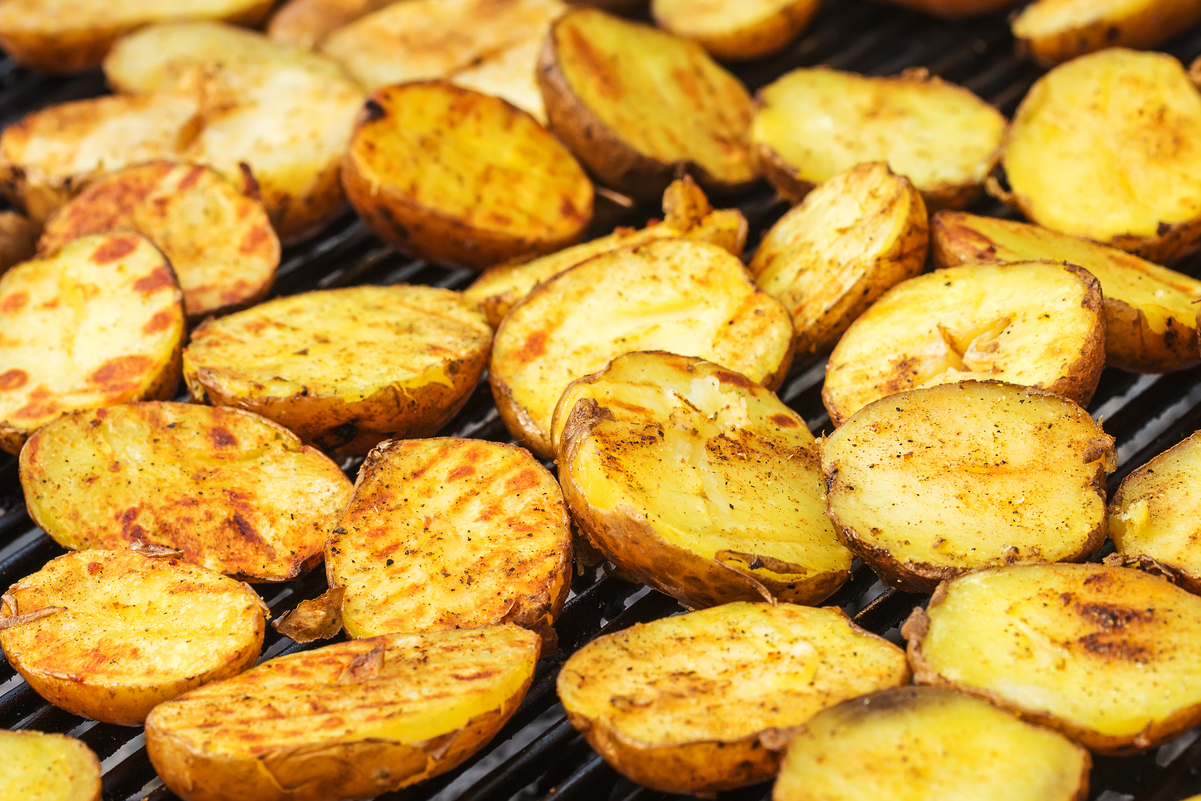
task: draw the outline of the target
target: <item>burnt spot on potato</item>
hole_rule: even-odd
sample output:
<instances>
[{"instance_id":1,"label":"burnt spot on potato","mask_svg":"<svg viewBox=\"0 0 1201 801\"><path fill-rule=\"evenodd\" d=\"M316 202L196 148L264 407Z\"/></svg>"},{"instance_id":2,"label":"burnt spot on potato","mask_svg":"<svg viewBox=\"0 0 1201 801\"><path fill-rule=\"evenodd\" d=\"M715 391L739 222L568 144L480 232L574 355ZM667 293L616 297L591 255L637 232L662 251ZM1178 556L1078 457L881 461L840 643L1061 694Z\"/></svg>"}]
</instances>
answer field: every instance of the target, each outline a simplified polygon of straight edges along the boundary
<instances>
[{"instance_id":1,"label":"burnt spot on potato","mask_svg":"<svg viewBox=\"0 0 1201 801\"><path fill-rule=\"evenodd\" d=\"M158 267L150 273L137 280L134 284L134 290L149 295L164 289L174 286L175 282L168 270L162 267Z\"/></svg>"},{"instance_id":2,"label":"burnt spot on potato","mask_svg":"<svg viewBox=\"0 0 1201 801\"><path fill-rule=\"evenodd\" d=\"M132 253L138 246L138 240L132 237L116 236L106 240L92 252L91 258L93 262L99 265L104 265L119 260Z\"/></svg>"},{"instance_id":3,"label":"burnt spot on potato","mask_svg":"<svg viewBox=\"0 0 1201 801\"><path fill-rule=\"evenodd\" d=\"M135 385L143 379L146 374L154 365L154 361L151 357L140 354L134 354L112 358L105 362L87 377L88 382L97 385L105 391L110 392L122 391Z\"/></svg>"},{"instance_id":4,"label":"burnt spot on potato","mask_svg":"<svg viewBox=\"0 0 1201 801\"><path fill-rule=\"evenodd\" d=\"M12 391L21 388L28 382L29 376L24 370L17 368L12 368L0 374L0 391Z\"/></svg>"}]
</instances>

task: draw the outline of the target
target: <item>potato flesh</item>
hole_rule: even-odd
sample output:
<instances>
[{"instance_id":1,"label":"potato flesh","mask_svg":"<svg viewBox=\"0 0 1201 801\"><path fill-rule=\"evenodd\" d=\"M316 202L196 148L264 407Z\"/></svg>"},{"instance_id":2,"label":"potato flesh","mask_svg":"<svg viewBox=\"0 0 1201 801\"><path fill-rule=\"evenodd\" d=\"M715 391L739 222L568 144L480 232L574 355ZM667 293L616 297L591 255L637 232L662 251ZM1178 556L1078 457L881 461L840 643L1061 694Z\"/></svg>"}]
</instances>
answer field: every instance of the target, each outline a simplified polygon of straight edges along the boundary
<instances>
[{"instance_id":1,"label":"potato flesh","mask_svg":"<svg viewBox=\"0 0 1201 801\"><path fill-rule=\"evenodd\" d=\"M391 4L395 0L288 0L272 15L266 30L268 37L282 44L292 44L300 47L313 48L319 44L331 33L372 12Z\"/></svg>"},{"instance_id":2,"label":"potato flesh","mask_svg":"<svg viewBox=\"0 0 1201 801\"><path fill-rule=\"evenodd\" d=\"M101 792L100 764L95 754L81 741L61 735L27 731L0 731L0 758L6 766L0 777L0 796L27 801L99 801Z\"/></svg>"},{"instance_id":3,"label":"potato flesh","mask_svg":"<svg viewBox=\"0 0 1201 801\"><path fill-rule=\"evenodd\" d=\"M1043 63L1057 63L1091 51L1114 46L1153 48L1201 20L1201 2L1195 0L1058 0L1039 0L1026 7L1010 23L1015 37Z\"/></svg>"},{"instance_id":4,"label":"potato flesh","mask_svg":"<svg viewBox=\"0 0 1201 801\"><path fill-rule=\"evenodd\" d=\"M815 0L755 0L751 2L731 2L727 0L653 0L652 15L659 26L679 36L697 41L718 58L742 60L760 57L779 51L803 31L819 6Z\"/></svg>"}]
</instances>

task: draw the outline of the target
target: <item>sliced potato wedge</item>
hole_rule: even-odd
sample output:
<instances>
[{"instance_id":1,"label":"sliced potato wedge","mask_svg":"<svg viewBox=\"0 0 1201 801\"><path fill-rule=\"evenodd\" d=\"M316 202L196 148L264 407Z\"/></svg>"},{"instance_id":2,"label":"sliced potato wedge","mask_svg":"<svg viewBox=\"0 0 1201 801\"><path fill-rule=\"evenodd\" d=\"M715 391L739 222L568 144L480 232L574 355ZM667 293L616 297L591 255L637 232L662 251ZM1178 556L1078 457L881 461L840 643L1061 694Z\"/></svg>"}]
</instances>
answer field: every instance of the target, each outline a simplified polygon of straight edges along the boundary
<instances>
[{"instance_id":1,"label":"sliced potato wedge","mask_svg":"<svg viewBox=\"0 0 1201 801\"><path fill-rule=\"evenodd\" d=\"M48 734L30 730L12 731L0 730L0 757L7 768L0 775L0 797L18 799L25 801L101 801L101 767L96 754L81 741L61 734Z\"/></svg>"},{"instance_id":2,"label":"sliced potato wedge","mask_svg":"<svg viewBox=\"0 0 1201 801\"><path fill-rule=\"evenodd\" d=\"M1017 4L1019 0L885 0L891 3L941 17L956 18L979 16L1003 10Z\"/></svg>"},{"instance_id":3,"label":"sliced potato wedge","mask_svg":"<svg viewBox=\"0 0 1201 801\"><path fill-rule=\"evenodd\" d=\"M1201 2L1197 0L1038 0L1027 6L1013 18L1011 25L1018 49L1045 65L1057 64L1087 53L1116 46L1144 49L1154 48L1201 21Z\"/></svg>"},{"instance_id":4,"label":"sliced potato wedge","mask_svg":"<svg viewBox=\"0 0 1201 801\"><path fill-rule=\"evenodd\" d=\"M0 629L0 643L8 660L35 691L55 705L83 717L120 725L140 725L154 706L204 684L238 674L253 665L259 656L265 632L265 605L249 586L219 574L169 557L152 558L132 551L90 551L65 554L9 588L0 611L14 618L41 610L57 609L53 614Z\"/></svg>"},{"instance_id":5,"label":"sliced potato wedge","mask_svg":"<svg viewBox=\"0 0 1201 801\"><path fill-rule=\"evenodd\" d=\"M837 608L818 609L790 604L766 605L739 602L643 624L596 639L576 652L564 665L557 679L558 694L570 721L614 768L639 784L667 793L713 793L771 779L779 767L779 754L768 746L821 710L847 698L907 683L910 675L898 647L856 626Z\"/></svg>"},{"instance_id":6,"label":"sliced potato wedge","mask_svg":"<svg viewBox=\"0 0 1201 801\"><path fill-rule=\"evenodd\" d=\"M277 42L315 49L329 34L367 14L392 4L396 0L287 0L273 14L266 28L267 37Z\"/></svg>"},{"instance_id":7,"label":"sliced potato wedge","mask_svg":"<svg viewBox=\"0 0 1201 801\"><path fill-rule=\"evenodd\" d=\"M782 50L802 33L819 7L819 0L755 0L751 2L738 2L734 0L652 0L651 13L658 26L680 37L696 41L717 58L728 60L749 60L764 57Z\"/></svg>"},{"instance_id":8,"label":"sliced potato wedge","mask_svg":"<svg viewBox=\"0 0 1201 801\"><path fill-rule=\"evenodd\" d=\"M515 626L505 625L480 630L391 635L347 642L273 659L239 676L205 686L156 707L146 722L146 745L151 762L167 787L187 801L321 801L325 799L366 799L449 771L489 741L515 711L530 685L539 651L538 635Z\"/></svg>"}]
</instances>

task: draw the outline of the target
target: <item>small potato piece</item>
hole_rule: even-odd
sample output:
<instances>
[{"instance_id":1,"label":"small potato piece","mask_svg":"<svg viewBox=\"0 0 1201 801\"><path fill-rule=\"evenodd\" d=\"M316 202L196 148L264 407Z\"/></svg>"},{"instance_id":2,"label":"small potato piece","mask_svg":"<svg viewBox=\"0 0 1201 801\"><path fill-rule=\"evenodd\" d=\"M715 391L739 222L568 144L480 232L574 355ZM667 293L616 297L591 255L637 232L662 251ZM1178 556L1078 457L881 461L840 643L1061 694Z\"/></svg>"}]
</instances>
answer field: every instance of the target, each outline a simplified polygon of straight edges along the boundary
<instances>
[{"instance_id":1,"label":"small potato piece","mask_svg":"<svg viewBox=\"0 0 1201 801\"><path fill-rule=\"evenodd\" d=\"M288 0L272 15L266 30L268 37L277 43L294 45L306 48L316 48L331 33L370 13L392 4L395 0Z\"/></svg>"},{"instance_id":2,"label":"small potato piece","mask_svg":"<svg viewBox=\"0 0 1201 801\"><path fill-rule=\"evenodd\" d=\"M1018 49L1045 65L1057 64L1087 53L1116 46L1144 49L1154 48L1201 21L1201 0L1037 0L1026 7L1012 19L1011 25Z\"/></svg>"},{"instance_id":3,"label":"small potato piece","mask_svg":"<svg viewBox=\"0 0 1201 801\"><path fill-rule=\"evenodd\" d=\"M743 190L759 177L748 138L754 104L740 81L715 63L699 44L589 8L575 8L553 24L539 60L538 76L551 127L604 184L638 197L656 198L681 171L686 171L709 191Z\"/></svg>"},{"instance_id":4,"label":"small potato piece","mask_svg":"<svg viewBox=\"0 0 1201 801\"><path fill-rule=\"evenodd\" d=\"M907 280L892 288L850 326L830 356L822 397L834 425L840 425L865 404L903 390L969 379L996 380L1042 388L1087 406L1105 364L1105 318L1099 282L1079 267L1045 262L1024 262L1004 265L973 264L943 269Z\"/></svg>"},{"instance_id":5,"label":"small potato piece","mask_svg":"<svg viewBox=\"0 0 1201 801\"><path fill-rule=\"evenodd\" d=\"M538 635L515 626L505 625L480 630L391 635L347 642L273 659L237 677L205 686L156 707L145 723L148 756L165 785L186 801L327 801L331 799L366 799L448 772L488 742L516 710L530 685L539 651Z\"/></svg>"},{"instance_id":6,"label":"small potato piece","mask_svg":"<svg viewBox=\"0 0 1201 801\"><path fill-rule=\"evenodd\" d=\"M30 220L19 214L7 211L0 213L0 275L16 264L32 258L37 254L36 245L38 238L38 230Z\"/></svg>"},{"instance_id":7,"label":"small potato piece","mask_svg":"<svg viewBox=\"0 0 1201 801\"><path fill-rule=\"evenodd\" d=\"M25 801L101 801L101 767L96 754L81 741L59 734L46 734L32 730L10 731L0 730L0 760L6 767L0 774L0 797Z\"/></svg>"},{"instance_id":8,"label":"small potato piece","mask_svg":"<svg viewBox=\"0 0 1201 801\"><path fill-rule=\"evenodd\" d=\"M196 322L208 315L228 312L260 301L270 290L280 258L280 245L261 202L244 194L213 170L200 165L160 161L129 168L99 178L49 219L37 247L43 255L53 254L78 236L117 230L132 230L153 241L170 261L179 282L189 321Z\"/></svg>"},{"instance_id":9,"label":"small potato piece","mask_svg":"<svg viewBox=\"0 0 1201 801\"><path fill-rule=\"evenodd\" d=\"M601 373L578 380L567 388L556 410L554 428L560 480L575 523L621 572L675 597L692 609L738 600L775 600L816 605L837 590L850 574L852 554L839 543L825 512L819 450L803 420L767 390L710 362L671 354L638 352L619 356Z\"/></svg>"},{"instance_id":10,"label":"small potato piece","mask_svg":"<svg viewBox=\"0 0 1201 801\"><path fill-rule=\"evenodd\" d=\"M486 368L492 333L484 318L455 292L431 287L401 285L386 287L365 286L313 292L279 298L224 318L209 320L196 329L184 354L184 376L193 397L217 406L233 406L253 411L281 424L307 442L336 455L363 455L384 439L430 436L448 422L469 398Z\"/></svg>"},{"instance_id":11,"label":"small potato piece","mask_svg":"<svg viewBox=\"0 0 1201 801\"><path fill-rule=\"evenodd\" d=\"M1011 714L976 698L939 688L919 686L890 689L844 702L816 714L790 742L772 795L773 801L876 801L883 798L923 799L954 798L963 801L1085 801L1091 764L1088 752L1056 732L1022 722Z\"/></svg>"},{"instance_id":12,"label":"small potato piece","mask_svg":"<svg viewBox=\"0 0 1201 801\"><path fill-rule=\"evenodd\" d=\"M79 237L52 257L25 262L0 276L0 446L14 455L34 431L65 413L140 400L172 397L179 383L181 347L185 321L180 292L168 262L150 241L130 232Z\"/></svg>"},{"instance_id":13,"label":"small potato piece","mask_svg":"<svg viewBox=\"0 0 1201 801\"><path fill-rule=\"evenodd\" d=\"M985 15L997 12L1017 4L1018 0L885 0L890 3L937 16L949 18L961 18Z\"/></svg>"},{"instance_id":14,"label":"small potato piece","mask_svg":"<svg viewBox=\"0 0 1201 801\"><path fill-rule=\"evenodd\" d=\"M547 458L555 455L550 437L553 411L568 383L603 368L613 358L635 350L660 350L707 359L772 389L783 380L792 358L792 325L786 309L752 284L740 261L715 244L662 239L640 247L599 255L539 286L510 312L495 335L489 378L499 413L511 433L528 447Z\"/></svg>"},{"instance_id":15,"label":"small potato piece","mask_svg":"<svg viewBox=\"0 0 1201 801\"><path fill-rule=\"evenodd\" d=\"M594 187L569 151L532 117L503 100L442 82L425 82L385 87L375 92L360 115L343 166L343 180L348 197L363 220L380 238L409 255L481 270L494 263L519 256L552 252L580 238L592 219Z\"/></svg>"},{"instance_id":16,"label":"small potato piece","mask_svg":"<svg viewBox=\"0 0 1201 801\"><path fill-rule=\"evenodd\" d=\"M861 164L821 185L778 221L764 237L748 268L758 285L789 308L795 327L796 353L804 359L832 348L852 322L891 286L920 274L925 264L928 241L927 211L921 196L907 178L895 176L883 162Z\"/></svg>"},{"instance_id":17,"label":"small potato piece","mask_svg":"<svg viewBox=\"0 0 1201 801\"><path fill-rule=\"evenodd\" d=\"M797 203L815 186L863 162L885 161L896 174L906 176L921 193L930 210L964 207L979 196L983 182L998 161L1007 123L997 110L966 89L929 75L923 70L912 70L895 77L869 77L815 66L792 71L760 90L751 135L764 174L783 196Z\"/></svg>"},{"instance_id":18,"label":"small potato piece","mask_svg":"<svg viewBox=\"0 0 1201 801\"><path fill-rule=\"evenodd\" d=\"M264 604L250 587L225 576L166 557L151 558L131 551L90 551L65 554L11 587L0 610L11 616L55 606L59 612L0 630L0 643L9 662L44 699L74 714L112 724L140 725L154 706L204 684L235 675L252 666L260 653L265 631Z\"/></svg>"},{"instance_id":19,"label":"small potato piece","mask_svg":"<svg viewBox=\"0 0 1201 801\"><path fill-rule=\"evenodd\" d=\"M1201 599L1162 579L1136 570L1092 564L1017 565L978 571L940 585L926 609L916 608L903 628L916 683L952 687L1016 711L1022 718L1055 728L1096 753L1119 755L1138 752L1165 743L1201 722L1201 675L1195 668L1201 658Z\"/></svg>"},{"instance_id":20,"label":"small potato piece","mask_svg":"<svg viewBox=\"0 0 1201 801\"><path fill-rule=\"evenodd\" d=\"M1042 391L996 382L965 381L899 393L866 406L823 441L822 460L829 514L842 540L888 584L913 592L931 592L939 582L981 567L1032 561L1082 561L1096 552L1105 541L1105 477L1116 465L1114 442L1084 410L1068 400Z\"/></svg>"},{"instance_id":21,"label":"small potato piece","mask_svg":"<svg viewBox=\"0 0 1201 801\"><path fill-rule=\"evenodd\" d=\"M352 638L397 632L479 628L507 621L541 633L545 642L570 588L572 558L570 521L557 482L526 450L510 445L463 439L388 441L372 451L360 471L351 504L326 544L326 566L330 587L345 587L341 619Z\"/></svg>"},{"instance_id":22,"label":"small potato piece","mask_svg":"<svg viewBox=\"0 0 1201 801\"><path fill-rule=\"evenodd\" d=\"M680 37L696 41L717 58L729 60L750 60L774 54L787 46L805 29L819 6L818 0L753 0L747 3L736 0L652 0L651 12L658 26Z\"/></svg>"},{"instance_id":23,"label":"small potato piece","mask_svg":"<svg viewBox=\"0 0 1201 801\"><path fill-rule=\"evenodd\" d=\"M644 624L596 639L576 652L564 665L557 679L558 694L570 721L614 768L634 781L661 792L707 794L766 781L777 773L780 755L764 745L804 723L817 712L848 698L909 682L909 672L898 647L854 625L839 609L738 602Z\"/></svg>"}]
</instances>

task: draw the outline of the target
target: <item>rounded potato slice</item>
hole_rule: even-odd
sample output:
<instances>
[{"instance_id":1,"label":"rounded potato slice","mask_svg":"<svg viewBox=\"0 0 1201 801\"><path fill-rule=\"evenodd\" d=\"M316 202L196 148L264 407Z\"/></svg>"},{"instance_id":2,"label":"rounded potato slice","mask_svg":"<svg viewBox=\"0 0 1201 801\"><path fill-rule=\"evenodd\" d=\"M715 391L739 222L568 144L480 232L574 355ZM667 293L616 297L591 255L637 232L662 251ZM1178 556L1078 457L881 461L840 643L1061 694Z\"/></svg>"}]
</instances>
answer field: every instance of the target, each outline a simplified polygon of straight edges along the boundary
<instances>
[{"instance_id":1,"label":"rounded potato slice","mask_svg":"<svg viewBox=\"0 0 1201 801\"><path fill-rule=\"evenodd\" d=\"M612 358L635 350L660 350L703 358L740 373L770 389L782 382L792 358L792 324L786 309L752 284L740 260L714 244L665 239L635 248L602 254L542 284L510 311L495 336L489 377L499 414L511 433L533 451L548 458L554 455L550 434L554 409L568 383L602 369Z\"/></svg>"},{"instance_id":2,"label":"rounded potato slice","mask_svg":"<svg viewBox=\"0 0 1201 801\"><path fill-rule=\"evenodd\" d=\"M1025 262L1004 265L974 264L944 269L909 279L893 287L849 327L829 358L822 398L834 424L839 425L868 403L904 390L969 379L996 380L1042 388L1086 406L1094 391L1105 363L1105 320L1101 290L1097 280L1078 266L1040 262Z\"/></svg>"},{"instance_id":3,"label":"rounded potato slice","mask_svg":"<svg viewBox=\"0 0 1201 801\"><path fill-rule=\"evenodd\" d=\"M734 0L652 0L651 13L658 26L678 36L696 41L717 58L729 60L750 60L774 54L790 44L807 26L820 4L817 0L756 0L749 2Z\"/></svg>"},{"instance_id":4,"label":"rounded potato slice","mask_svg":"<svg viewBox=\"0 0 1201 801\"><path fill-rule=\"evenodd\" d=\"M145 723L148 756L165 785L186 801L324 801L328 799L365 799L436 776L455 767L490 740L518 707L531 682L539 651L539 636L517 626L503 625L479 630L390 635L347 642L274 659L231 679L210 684L156 707Z\"/></svg>"},{"instance_id":5,"label":"rounded potato slice","mask_svg":"<svg viewBox=\"0 0 1201 801\"><path fill-rule=\"evenodd\" d=\"M1087 53L1110 47L1121 46L1142 49L1154 48L1201 21L1201 0L1037 0L1026 7L1012 19L1011 25L1018 49L1045 65L1057 64Z\"/></svg>"},{"instance_id":6,"label":"rounded potato slice","mask_svg":"<svg viewBox=\"0 0 1201 801\"><path fill-rule=\"evenodd\" d=\"M48 734L30 730L12 731L0 730L0 757L6 769L0 774L0 797L30 801L101 801L101 767L95 753L81 741L61 734Z\"/></svg>"},{"instance_id":7,"label":"rounded potato slice","mask_svg":"<svg viewBox=\"0 0 1201 801\"><path fill-rule=\"evenodd\" d=\"M346 588L340 612L348 635L363 638L393 632L478 628L507 621L534 630L547 641L570 586L572 559L570 522L557 482L524 448L484 441L448 439L388 441L372 451L360 471L354 493L344 516L326 543L326 567L330 588Z\"/></svg>"},{"instance_id":8,"label":"rounded potato slice","mask_svg":"<svg viewBox=\"0 0 1201 801\"><path fill-rule=\"evenodd\" d=\"M1160 745L1201 722L1201 674L1195 669L1201 656L1201 599L1160 578L1136 570L1092 564L1018 565L978 571L939 586L927 609L916 608L903 628L916 683L953 687L1015 711L1023 718L1055 728L1096 753L1126 755Z\"/></svg>"},{"instance_id":9,"label":"rounded potato slice","mask_svg":"<svg viewBox=\"0 0 1201 801\"><path fill-rule=\"evenodd\" d=\"M572 723L614 768L634 781L661 792L706 794L766 781L777 773L780 755L768 746L821 710L848 698L909 682L909 670L898 647L854 625L839 609L738 602L644 624L596 639L576 652L564 665L557 679L558 694Z\"/></svg>"},{"instance_id":10,"label":"rounded potato slice","mask_svg":"<svg viewBox=\"0 0 1201 801\"><path fill-rule=\"evenodd\" d=\"M1007 120L997 110L966 89L914 69L895 77L870 77L819 67L794 70L760 90L751 135L763 173L783 196L798 203L813 187L863 162L885 161L896 174L906 176L922 194L929 209L964 207L980 195L981 185L999 159Z\"/></svg>"},{"instance_id":11,"label":"rounded potato slice","mask_svg":"<svg viewBox=\"0 0 1201 801\"><path fill-rule=\"evenodd\" d=\"M1057 733L1026 723L980 699L939 688L919 686L890 689L844 702L816 714L790 742L772 795L773 801L876 801L882 798L928 799L955 798L964 801L1085 801L1091 764L1088 752Z\"/></svg>"},{"instance_id":12,"label":"rounded potato slice","mask_svg":"<svg viewBox=\"0 0 1201 801\"><path fill-rule=\"evenodd\" d=\"M1071 401L1039 390L995 382L964 381L895 394L866 406L822 442L822 459L829 515L844 542L888 584L913 592L931 592L939 582L981 567L1032 561L1083 561L1105 543L1105 477L1115 466L1114 440L1081 408Z\"/></svg>"},{"instance_id":13,"label":"rounded potato slice","mask_svg":"<svg viewBox=\"0 0 1201 801\"><path fill-rule=\"evenodd\" d=\"M760 244L748 268L757 284L788 307L795 325L796 352L804 359L832 348L852 322L891 286L921 273L925 263L928 241L927 211L921 196L907 178L895 176L882 161L859 165L823 183L773 225Z\"/></svg>"},{"instance_id":14,"label":"rounded potato slice","mask_svg":"<svg viewBox=\"0 0 1201 801\"><path fill-rule=\"evenodd\" d=\"M280 245L261 202L242 193L213 170L200 165L160 161L129 168L99 178L48 220L37 247L43 255L54 254L70 241L84 235L130 229L152 240L170 261L178 279L189 321L198 321L207 315L224 313L260 301L270 289L280 257Z\"/></svg>"},{"instance_id":15,"label":"rounded potato slice","mask_svg":"<svg viewBox=\"0 0 1201 801\"><path fill-rule=\"evenodd\" d=\"M738 600L776 599L793 603L817 604L834 592L850 574L852 555L839 543L824 510L820 455L805 422L769 391L710 362L671 354L638 352L618 357L603 372L575 381L566 389L555 413L554 429L560 481L575 522L621 572L671 595L692 609Z\"/></svg>"},{"instance_id":16,"label":"rounded potato slice","mask_svg":"<svg viewBox=\"0 0 1201 801\"><path fill-rule=\"evenodd\" d=\"M179 383L181 346L185 321L180 292L168 262L152 243L137 234L115 233L77 238L52 257L25 262L0 276L0 446L14 455L35 430L65 413L139 400L172 397Z\"/></svg>"},{"instance_id":17,"label":"rounded potato slice","mask_svg":"<svg viewBox=\"0 0 1201 801\"><path fill-rule=\"evenodd\" d=\"M266 29L267 36L275 42L307 48L315 48L331 33L374 11L392 4L396 0L287 0L272 16Z\"/></svg>"},{"instance_id":18,"label":"rounded potato slice","mask_svg":"<svg viewBox=\"0 0 1201 801\"><path fill-rule=\"evenodd\" d=\"M577 8L558 18L545 42L537 72L551 126L602 183L626 193L649 198L657 197L681 171L686 171L708 190L735 191L746 187L759 177L748 138L754 104L741 82L714 62L699 44L589 8Z\"/></svg>"},{"instance_id":19,"label":"rounded potato slice","mask_svg":"<svg viewBox=\"0 0 1201 801\"><path fill-rule=\"evenodd\" d=\"M165 557L152 558L130 551L96 551L67 553L9 588L0 611L15 618L52 607L56 612L0 630L0 643L8 660L35 691L55 705L81 716L118 725L140 725L154 706L204 684L241 673L255 663L263 644L266 606L249 586L208 570Z\"/></svg>"},{"instance_id":20,"label":"rounded potato slice","mask_svg":"<svg viewBox=\"0 0 1201 801\"><path fill-rule=\"evenodd\" d=\"M456 292L431 287L401 285L385 287L367 286L312 292L279 298L227 317L208 321L195 330L184 355L184 375L193 397L216 405L240 407L272 419L323 450L338 455L364 454L384 439L428 436L439 429L464 405L481 378L488 361L491 331L484 318Z\"/></svg>"}]
</instances>

